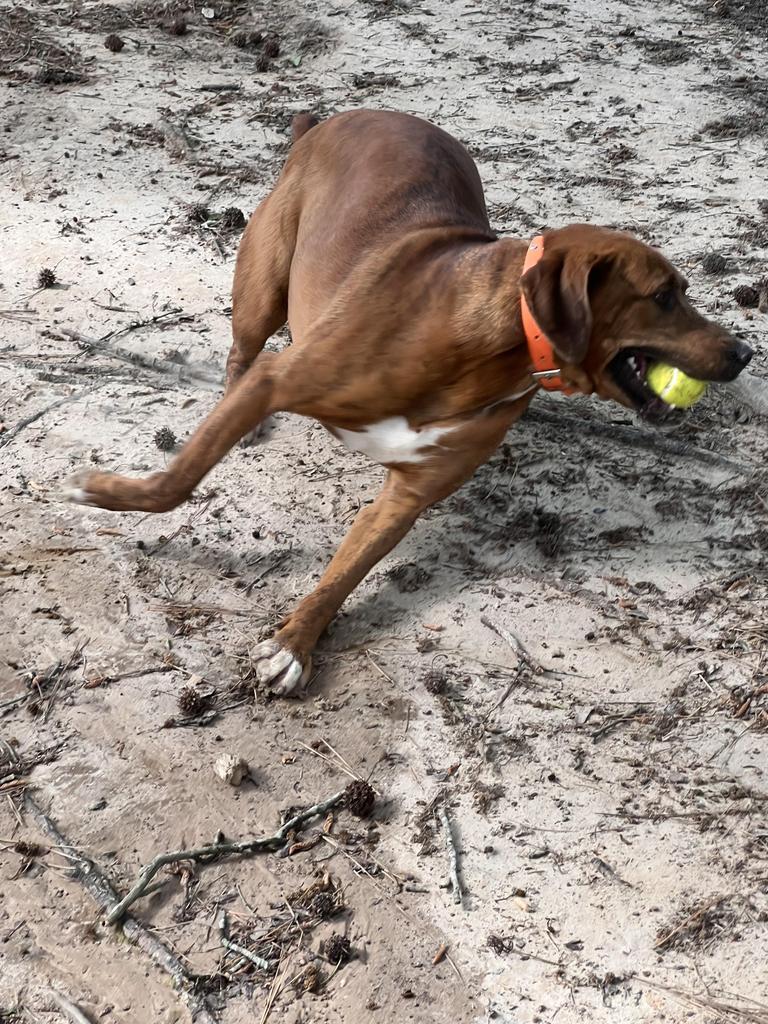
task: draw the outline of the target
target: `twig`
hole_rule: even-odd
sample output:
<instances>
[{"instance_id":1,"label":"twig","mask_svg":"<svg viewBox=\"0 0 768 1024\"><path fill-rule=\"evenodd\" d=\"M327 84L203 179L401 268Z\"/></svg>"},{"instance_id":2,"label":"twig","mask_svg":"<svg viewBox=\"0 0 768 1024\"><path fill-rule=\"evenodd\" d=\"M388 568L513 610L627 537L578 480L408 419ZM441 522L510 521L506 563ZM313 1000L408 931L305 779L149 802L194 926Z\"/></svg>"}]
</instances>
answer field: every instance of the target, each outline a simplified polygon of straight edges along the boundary
<instances>
[{"instance_id":1,"label":"twig","mask_svg":"<svg viewBox=\"0 0 768 1024\"><path fill-rule=\"evenodd\" d=\"M206 861L230 853L245 855L260 852L279 850L286 843L288 834L300 827L303 823L311 818L324 813L339 804L345 796L342 790L326 800L303 811L282 825L274 835L250 840L235 842L219 841L200 848L180 850L159 855L142 870L136 883L126 896L112 908L107 917L107 922L111 924L120 920L130 906L144 894L151 880L164 865L183 860Z\"/></svg>"},{"instance_id":2,"label":"twig","mask_svg":"<svg viewBox=\"0 0 768 1024\"><path fill-rule=\"evenodd\" d=\"M101 352L107 357L119 360L152 372L167 374L177 379L179 383L192 383L214 391L219 391L223 383L223 377L220 371L201 365L194 365L148 356L111 344L113 339L143 327L159 324L165 326L171 323L192 321L191 316L175 312L141 321L134 321L126 327L109 332L98 339L90 338L76 331L66 328L60 331L61 335L75 342L84 350ZM175 319L169 320L172 315Z\"/></svg>"},{"instance_id":3,"label":"twig","mask_svg":"<svg viewBox=\"0 0 768 1024\"><path fill-rule=\"evenodd\" d=\"M249 961L259 969L265 971L270 971L278 965L279 960L267 960L261 957L235 942L229 939L228 930L227 913L225 909L222 909L218 921L218 927L220 935L221 944L228 950L235 953Z\"/></svg>"},{"instance_id":4,"label":"twig","mask_svg":"<svg viewBox=\"0 0 768 1024\"><path fill-rule=\"evenodd\" d=\"M0 448L8 446L21 431L41 418L48 413L70 402L76 401L92 393L103 386L105 382L99 382L98 384L64 397L46 406L34 413L17 422L12 428L0 435Z\"/></svg>"},{"instance_id":5,"label":"twig","mask_svg":"<svg viewBox=\"0 0 768 1024\"><path fill-rule=\"evenodd\" d=\"M64 996L52 989L48 993L49 995L60 1011L70 1020L75 1024L93 1024L93 1021L82 1012L77 1006Z\"/></svg>"},{"instance_id":6,"label":"twig","mask_svg":"<svg viewBox=\"0 0 768 1024\"><path fill-rule=\"evenodd\" d=\"M171 976L176 987L181 990L195 1024L217 1024L208 1009L204 998L193 992L194 976L189 973L177 956L148 929L129 915L120 922L123 934L149 956L156 965ZM82 884L96 904L106 911L117 903L118 895L109 881L97 866L63 836L54 823L41 809L27 792L24 798L24 809L42 832L50 838L61 853L69 860L73 877Z\"/></svg>"},{"instance_id":7,"label":"twig","mask_svg":"<svg viewBox=\"0 0 768 1024\"><path fill-rule=\"evenodd\" d=\"M338 763L332 758L300 740L296 740L298 744L309 752L355 780L360 780L362 777L346 767L342 763Z\"/></svg>"},{"instance_id":8,"label":"twig","mask_svg":"<svg viewBox=\"0 0 768 1024\"><path fill-rule=\"evenodd\" d=\"M521 663L530 669L535 674L544 674L549 671L533 658L519 639L509 631L495 624L485 616L481 616L480 620L482 624L494 632L509 645L516 654Z\"/></svg>"},{"instance_id":9,"label":"twig","mask_svg":"<svg viewBox=\"0 0 768 1024\"><path fill-rule=\"evenodd\" d=\"M488 711L484 717L484 721L488 721L493 714L503 706L513 690L518 685L525 664L521 660L516 669L514 675L501 696L493 707Z\"/></svg>"},{"instance_id":10,"label":"twig","mask_svg":"<svg viewBox=\"0 0 768 1024\"><path fill-rule=\"evenodd\" d=\"M768 1005L754 1001L746 997L735 997L739 1001L722 999L716 996L698 994L689 992L633 974L631 980L656 991L668 994L700 1009L716 1014L724 1020L749 1022L749 1024L768 1024Z\"/></svg>"},{"instance_id":11,"label":"twig","mask_svg":"<svg viewBox=\"0 0 768 1024\"><path fill-rule=\"evenodd\" d=\"M667 454L686 457L744 475L751 475L758 467L746 465L682 441L667 437L661 432L644 431L612 422L573 416L538 407L528 410L525 416L525 421L553 424L567 429L575 434L590 434L594 436L608 437L612 440L638 447L649 449L658 454Z\"/></svg>"},{"instance_id":12,"label":"twig","mask_svg":"<svg viewBox=\"0 0 768 1024\"><path fill-rule=\"evenodd\" d=\"M266 1024L276 999L282 990L284 980L288 971L288 963L281 973L276 973L273 979L261 1017L260 1024Z\"/></svg>"},{"instance_id":13,"label":"twig","mask_svg":"<svg viewBox=\"0 0 768 1024\"><path fill-rule=\"evenodd\" d=\"M730 895L726 895L716 897L699 908L685 919L676 927L656 941L654 945L655 950L661 949L669 943L675 936L684 931L699 920L708 911L726 900L730 899Z\"/></svg>"},{"instance_id":14,"label":"twig","mask_svg":"<svg viewBox=\"0 0 768 1024\"><path fill-rule=\"evenodd\" d=\"M454 898L454 902L461 904L463 894L459 876L458 853L454 840L452 832L451 825L444 807L438 807L438 814L444 830L446 844L449 856L450 864L450 877Z\"/></svg>"}]
</instances>

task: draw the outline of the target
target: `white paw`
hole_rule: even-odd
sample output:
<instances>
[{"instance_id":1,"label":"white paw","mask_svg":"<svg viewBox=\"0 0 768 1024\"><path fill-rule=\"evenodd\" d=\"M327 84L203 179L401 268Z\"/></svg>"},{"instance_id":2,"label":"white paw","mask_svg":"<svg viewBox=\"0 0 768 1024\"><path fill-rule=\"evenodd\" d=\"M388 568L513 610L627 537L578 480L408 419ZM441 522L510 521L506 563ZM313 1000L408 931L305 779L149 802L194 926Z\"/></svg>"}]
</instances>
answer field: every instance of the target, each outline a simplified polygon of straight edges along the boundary
<instances>
[{"instance_id":1,"label":"white paw","mask_svg":"<svg viewBox=\"0 0 768 1024\"><path fill-rule=\"evenodd\" d=\"M77 473L64 483L64 485L53 494L56 499L61 501L83 505L95 505L95 496L88 491L83 485L86 481L89 474L88 470Z\"/></svg>"},{"instance_id":2,"label":"white paw","mask_svg":"<svg viewBox=\"0 0 768 1024\"><path fill-rule=\"evenodd\" d=\"M257 645L252 652L256 676L260 682L270 685L276 695L283 696L290 695L303 688L308 681L311 671L311 661L304 667L289 649L282 648L275 640L267 640Z\"/></svg>"}]
</instances>

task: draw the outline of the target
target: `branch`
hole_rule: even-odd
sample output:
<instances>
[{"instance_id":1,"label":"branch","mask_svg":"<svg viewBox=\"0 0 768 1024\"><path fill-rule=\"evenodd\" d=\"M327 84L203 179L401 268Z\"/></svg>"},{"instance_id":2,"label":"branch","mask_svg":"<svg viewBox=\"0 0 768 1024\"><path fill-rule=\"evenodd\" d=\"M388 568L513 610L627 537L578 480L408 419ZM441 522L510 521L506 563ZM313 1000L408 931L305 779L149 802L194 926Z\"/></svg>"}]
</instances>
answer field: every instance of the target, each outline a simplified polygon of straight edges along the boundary
<instances>
[{"instance_id":1,"label":"branch","mask_svg":"<svg viewBox=\"0 0 768 1024\"><path fill-rule=\"evenodd\" d=\"M74 1024L93 1024L92 1020L88 1017L73 1003L61 994L52 989L49 991L49 995L60 1011Z\"/></svg>"},{"instance_id":2,"label":"branch","mask_svg":"<svg viewBox=\"0 0 768 1024\"><path fill-rule=\"evenodd\" d=\"M57 400L16 423L11 429L0 435L0 448L7 446L21 431L47 414L65 404L87 396L102 386L104 382L100 383Z\"/></svg>"},{"instance_id":3,"label":"branch","mask_svg":"<svg viewBox=\"0 0 768 1024\"><path fill-rule=\"evenodd\" d=\"M280 960L266 960L230 939L228 933L227 911L222 908L218 923L218 927L220 935L220 940L225 949L235 953L244 958L253 964L259 969L265 971L270 971L276 967Z\"/></svg>"},{"instance_id":4,"label":"branch","mask_svg":"<svg viewBox=\"0 0 768 1024\"><path fill-rule=\"evenodd\" d=\"M530 655L523 643L513 633L495 624L485 616L481 616L481 623L495 633L509 645L517 656L520 664L525 666L530 669L533 673L538 675L545 674L551 670L546 669Z\"/></svg>"},{"instance_id":5,"label":"branch","mask_svg":"<svg viewBox=\"0 0 768 1024\"><path fill-rule=\"evenodd\" d=\"M163 866L182 860L190 860L197 861L215 859L224 854L232 853L242 855L268 851L276 851L286 844L289 833L314 816L324 813L341 802L346 794L343 790L326 800L301 812L280 827L274 835L250 840L233 842L225 841L216 842L203 847L175 851L159 855L143 868L136 883L129 893L112 908L107 917L107 922L111 924L120 920L129 906L143 895L152 879Z\"/></svg>"},{"instance_id":6,"label":"branch","mask_svg":"<svg viewBox=\"0 0 768 1024\"><path fill-rule=\"evenodd\" d=\"M124 935L150 957L155 964L172 977L175 987L181 990L195 1024L216 1024L215 1018L211 1014L203 997L198 996L193 990L195 978L189 973L176 955L148 929L132 917L125 917L121 924ZM118 899L118 895L107 878L96 865L62 835L52 820L45 814L27 792L24 798L24 809L38 827L71 862L73 877L82 884L99 908L106 910L114 906Z\"/></svg>"},{"instance_id":7,"label":"branch","mask_svg":"<svg viewBox=\"0 0 768 1024\"><path fill-rule=\"evenodd\" d=\"M461 904L463 893L459 876L458 852L456 847L451 828L451 825L444 807L441 806L438 810L438 814L444 830L446 845L448 850L450 863L450 879L455 902Z\"/></svg>"}]
</instances>

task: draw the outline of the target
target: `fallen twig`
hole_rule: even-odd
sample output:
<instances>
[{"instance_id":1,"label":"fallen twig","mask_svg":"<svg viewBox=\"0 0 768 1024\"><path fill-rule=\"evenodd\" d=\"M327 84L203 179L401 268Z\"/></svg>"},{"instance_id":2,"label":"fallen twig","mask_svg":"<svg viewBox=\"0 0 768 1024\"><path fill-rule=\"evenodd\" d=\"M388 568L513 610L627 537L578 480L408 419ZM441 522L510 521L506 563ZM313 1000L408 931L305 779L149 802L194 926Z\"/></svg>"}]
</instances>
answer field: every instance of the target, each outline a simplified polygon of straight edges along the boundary
<instances>
[{"instance_id":1,"label":"fallen twig","mask_svg":"<svg viewBox=\"0 0 768 1024\"><path fill-rule=\"evenodd\" d=\"M325 812L338 805L344 797L346 791L342 790L326 800L303 811L282 825L274 835L250 840L231 842L222 840L200 848L175 851L159 855L142 870L136 883L126 896L112 908L107 917L107 922L111 924L120 920L130 906L144 894L151 880L162 866L182 860L207 861L229 853L244 855L260 852L278 850L286 844L288 835L309 819Z\"/></svg>"},{"instance_id":2,"label":"fallen twig","mask_svg":"<svg viewBox=\"0 0 768 1024\"><path fill-rule=\"evenodd\" d=\"M148 929L131 916L125 916L120 923L124 935L146 953L156 965L171 976L176 987L181 990L195 1024L217 1024L207 1007L204 998L193 991L195 977L189 973L176 955ZM73 877L82 884L96 904L103 910L108 910L118 902L118 895L109 881L96 865L64 837L50 818L43 811L27 792L24 798L24 809L41 831L51 839L57 848L70 862Z\"/></svg>"},{"instance_id":3,"label":"fallen twig","mask_svg":"<svg viewBox=\"0 0 768 1024\"><path fill-rule=\"evenodd\" d=\"M223 385L223 375L220 370L198 364L190 365L183 361L176 361L148 356L112 344L113 339L144 327L157 325L166 326L171 323L192 321L193 317L176 311L141 321L133 321L126 327L114 330L96 339L67 328L61 329L60 334L78 344L82 349L92 352L98 351L111 358L154 372L170 375L180 383L192 383L213 391L219 391Z\"/></svg>"},{"instance_id":4,"label":"fallen twig","mask_svg":"<svg viewBox=\"0 0 768 1024\"><path fill-rule=\"evenodd\" d=\"M641 985L669 995L707 1012L716 1014L722 1020L732 1022L748 1022L748 1024L768 1024L768 1005L740 996L728 1000L708 993L703 995L685 991L656 981L633 974L631 979Z\"/></svg>"},{"instance_id":5,"label":"fallen twig","mask_svg":"<svg viewBox=\"0 0 768 1024\"><path fill-rule=\"evenodd\" d=\"M657 940L654 945L655 950L661 949L669 943L673 938L693 925L698 921L711 909L725 901L731 898L728 894L714 898L700 907L681 922L680 924Z\"/></svg>"},{"instance_id":6,"label":"fallen twig","mask_svg":"<svg viewBox=\"0 0 768 1024\"><path fill-rule=\"evenodd\" d=\"M228 930L227 914L225 909L222 909L218 920L218 927L220 935L220 940L224 948L244 958L253 964L259 969L265 971L270 971L276 967L279 961L275 960L267 960L261 957L235 942L229 939Z\"/></svg>"},{"instance_id":7,"label":"fallen twig","mask_svg":"<svg viewBox=\"0 0 768 1024\"><path fill-rule=\"evenodd\" d=\"M459 876L458 851L455 844L449 819L444 807L438 807L438 815L443 826L446 844L449 855L450 867L450 879L455 903L461 904L463 893Z\"/></svg>"},{"instance_id":8,"label":"fallen twig","mask_svg":"<svg viewBox=\"0 0 768 1024\"><path fill-rule=\"evenodd\" d=\"M56 991L51 989L48 994L60 1011L74 1024L93 1024L93 1021L88 1017L73 1003L68 999Z\"/></svg>"},{"instance_id":9,"label":"fallen twig","mask_svg":"<svg viewBox=\"0 0 768 1024\"><path fill-rule=\"evenodd\" d=\"M59 399L17 422L13 427L0 435L0 448L8 446L21 431L41 418L48 413L70 402L76 401L92 393L103 386L105 382L100 382L95 385Z\"/></svg>"},{"instance_id":10,"label":"fallen twig","mask_svg":"<svg viewBox=\"0 0 768 1024\"><path fill-rule=\"evenodd\" d=\"M481 616L481 623L494 632L509 645L516 654L520 662L531 670L534 674L544 674L549 671L542 666L527 650L521 641L512 633L494 623L485 616Z\"/></svg>"}]
</instances>

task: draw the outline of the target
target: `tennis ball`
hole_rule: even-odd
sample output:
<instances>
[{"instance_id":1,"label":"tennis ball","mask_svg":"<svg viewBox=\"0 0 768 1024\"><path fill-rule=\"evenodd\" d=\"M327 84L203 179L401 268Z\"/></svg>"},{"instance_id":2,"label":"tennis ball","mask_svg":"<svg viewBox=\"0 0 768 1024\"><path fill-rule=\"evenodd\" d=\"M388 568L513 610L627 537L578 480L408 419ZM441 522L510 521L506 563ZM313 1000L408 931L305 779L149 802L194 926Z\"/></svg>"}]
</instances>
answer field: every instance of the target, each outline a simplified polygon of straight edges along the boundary
<instances>
[{"instance_id":1,"label":"tennis ball","mask_svg":"<svg viewBox=\"0 0 768 1024\"><path fill-rule=\"evenodd\" d=\"M688 376L681 370L663 362L653 362L647 372L646 381L651 390L666 403L677 408L688 408L692 406L702 397L708 386L707 382L698 380Z\"/></svg>"}]
</instances>

